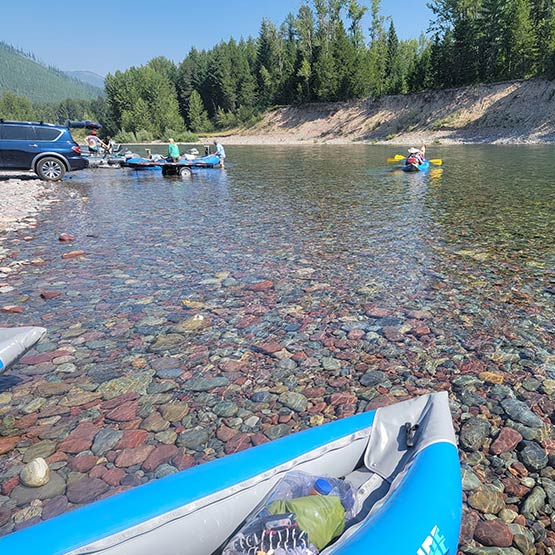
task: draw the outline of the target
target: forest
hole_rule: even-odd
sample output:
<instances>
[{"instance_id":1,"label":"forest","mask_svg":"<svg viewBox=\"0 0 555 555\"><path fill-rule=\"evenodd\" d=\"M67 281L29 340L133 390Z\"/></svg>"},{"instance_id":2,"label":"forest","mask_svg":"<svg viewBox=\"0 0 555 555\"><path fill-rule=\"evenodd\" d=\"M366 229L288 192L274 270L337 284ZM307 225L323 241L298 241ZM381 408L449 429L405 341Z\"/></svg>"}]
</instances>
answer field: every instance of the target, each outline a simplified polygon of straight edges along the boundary
<instances>
[{"instance_id":1,"label":"forest","mask_svg":"<svg viewBox=\"0 0 555 555\"><path fill-rule=\"evenodd\" d=\"M552 0L432 0L429 4L433 17L427 32L418 38L399 40L392 18L381 15L380 0L371 0L367 5L357 0L306 0L296 14L289 14L280 26L263 19L257 37L221 42L209 50L191 49L179 64L162 57L154 58L143 66L116 72L106 77L106 102L88 103L88 116L96 117L105 123L107 132L123 141L176 138L183 141L192 134L252 124L265 110L276 105L342 101L492 82L555 75L555 8ZM362 20L369 15L370 27L365 30Z\"/></svg>"}]
</instances>

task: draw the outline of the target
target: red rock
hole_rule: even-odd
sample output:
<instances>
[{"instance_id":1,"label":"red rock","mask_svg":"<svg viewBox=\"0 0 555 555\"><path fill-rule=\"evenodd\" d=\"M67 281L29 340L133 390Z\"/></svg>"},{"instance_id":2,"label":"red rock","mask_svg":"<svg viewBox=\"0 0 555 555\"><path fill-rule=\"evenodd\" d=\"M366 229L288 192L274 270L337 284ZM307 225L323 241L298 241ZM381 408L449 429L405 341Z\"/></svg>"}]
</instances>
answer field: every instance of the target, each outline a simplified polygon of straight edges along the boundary
<instances>
[{"instance_id":1,"label":"red rock","mask_svg":"<svg viewBox=\"0 0 555 555\"><path fill-rule=\"evenodd\" d=\"M389 309L377 307L371 307L367 310L366 314L371 318L384 318L392 315L392 311Z\"/></svg>"},{"instance_id":2,"label":"red rock","mask_svg":"<svg viewBox=\"0 0 555 555\"><path fill-rule=\"evenodd\" d=\"M227 360L220 362L219 367L222 371L229 372L235 372L240 371L246 367L246 363L242 361L234 360Z\"/></svg>"},{"instance_id":3,"label":"red rock","mask_svg":"<svg viewBox=\"0 0 555 555\"><path fill-rule=\"evenodd\" d=\"M1 312L8 313L21 313L24 311L24 307L15 305L6 305L1 308Z\"/></svg>"},{"instance_id":4,"label":"red rock","mask_svg":"<svg viewBox=\"0 0 555 555\"><path fill-rule=\"evenodd\" d=\"M403 341L404 337L402 333L400 333L399 329L395 327L391 326L385 326L383 329L383 334L385 338L389 341L395 342L399 342Z\"/></svg>"},{"instance_id":5,"label":"red rock","mask_svg":"<svg viewBox=\"0 0 555 555\"><path fill-rule=\"evenodd\" d=\"M221 441L226 442L230 440L239 433L239 431L235 429L223 425L218 428L218 429L216 433L216 437Z\"/></svg>"},{"instance_id":6,"label":"red rock","mask_svg":"<svg viewBox=\"0 0 555 555\"><path fill-rule=\"evenodd\" d=\"M492 454L497 455L510 451L512 451L523 438L521 434L517 431L513 429L508 427L503 427L498 436L491 445L490 450Z\"/></svg>"},{"instance_id":7,"label":"red rock","mask_svg":"<svg viewBox=\"0 0 555 555\"><path fill-rule=\"evenodd\" d=\"M526 468L524 464L519 461L514 461L509 468L509 470L511 470L515 472L517 476L526 477L527 477L529 473L527 468Z\"/></svg>"},{"instance_id":8,"label":"red rock","mask_svg":"<svg viewBox=\"0 0 555 555\"><path fill-rule=\"evenodd\" d=\"M514 497L518 497L523 498L531 489L522 484L519 479L513 476L509 475L504 477L503 477L502 481L505 487L504 492L509 496Z\"/></svg>"},{"instance_id":9,"label":"red rock","mask_svg":"<svg viewBox=\"0 0 555 555\"><path fill-rule=\"evenodd\" d=\"M2 482L1 489L3 495L9 496L13 490L20 482L19 475L12 476L14 477L4 479Z\"/></svg>"},{"instance_id":10,"label":"red rock","mask_svg":"<svg viewBox=\"0 0 555 555\"><path fill-rule=\"evenodd\" d=\"M418 325L414 327L413 326L412 332L417 336L430 335L431 331L429 327L425 325Z\"/></svg>"},{"instance_id":11,"label":"red rock","mask_svg":"<svg viewBox=\"0 0 555 555\"><path fill-rule=\"evenodd\" d=\"M492 520L484 521L480 520L477 524L474 534L474 538L484 546L495 547L511 547L513 539L513 534L507 525L502 520Z\"/></svg>"},{"instance_id":12,"label":"red rock","mask_svg":"<svg viewBox=\"0 0 555 555\"><path fill-rule=\"evenodd\" d=\"M263 354L270 355L283 350L284 347L280 344L274 341L270 341L255 345L253 347L254 350Z\"/></svg>"},{"instance_id":13,"label":"red rock","mask_svg":"<svg viewBox=\"0 0 555 555\"><path fill-rule=\"evenodd\" d=\"M178 454L172 458L172 462L173 466L174 466L180 470L184 470L188 468L192 467L196 465L196 461L191 455L187 454L181 449Z\"/></svg>"},{"instance_id":14,"label":"red rock","mask_svg":"<svg viewBox=\"0 0 555 555\"><path fill-rule=\"evenodd\" d=\"M336 406L336 408L335 412L337 417L339 418L343 418L345 417L354 415L356 408L356 406L352 404L341 404Z\"/></svg>"},{"instance_id":15,"label":"red rock","mask_svg":"<svg viewBox=\"0 0 555 555\"><path fill-rule=\"evenodd\" d=\"M130 421L136 418L138 405L137 401L128 401L113 409L106 414L106 418L115 421L123 422Z\"/></svg>"},{"instance_id":16,"label":"red rock","mask_svg":"<svg viewBox=\"0 0 555 555\"><path fill-rule=\"evenodd\" d=\"M177 455L179 450L175 445L165 445L163 444L156 447L150 454L141 467L147 472L153 472L159 465L167 462Z\"/></svg>"},{"instance_id":17,"label":"red rock","mask_svg":"<svg viewBox=\"0 0 555 555\"><path fill-rule=\"evenodd\" d=\"M57 291L42 291L40 294L41 298L47 300L55 298L61 295L61 292Z\"/></svg>"},{"instance_id":18,"label":"red rock","mask_svg":"<svg viewBox=\"0 0 555 555\"><path fill-rule=\"evenodd\" d=\"M252 316L247 316L243 318L242 318L235 324L235 328L238 329L245 329L252 325L253 325L261 321L262 320L258 317Z\"/></svg>"},{"instance_id":19,"label":"red rock","mask_svg":"<svg viewBox=\"0 0 555 555\"><path fill-rule=\"evenodd\" d=\"M310 399L319 398L323 397L325 395L326 391L324 387L314 387L312 388L307 388L302 391L302 394L306 397Z\"/></svg>"},{"instance_id":20,"label":"red rock","mask_svg":"<svg viewBox=\"0 0 555 555\"><path fill-rule=\"evenodd\" d=\"M102 479L111 486L115 487L119 485L121 480L126 474L126 473L123 469L114 467L108 470L103 474Z\"/></svg>"},{"instance_id":21,"label":"red rock","mask_svg":"<svg viewBox=\"0 0 555 555\"><path fill-rule=\"evenodd\" d=\"M73 458L69 463L69 467L73 470L82 473L88 473L96 464L98 460L98 457L94 455L82 455Z\"/></svg>"},{"instance_id":22,"label":"red rock","mask_svg":"<svg viewBox=\"0 0 555 555\"><path fill-rule=\"evenodd\" d=\"M370 401L367 406L367 411L369 411L386 406L388 406L397 402L397 399L391 395L383 394L384 395L379 395Z\"/></svg>"},{"instance_id":23,"label":"red rock","mask_svg":"<svg viewBox=\"0 0 555 555\"><path fill-rule=\"evenodd\" d=\"M13 449L14 449L17 444L18 440L19 442L19 437L0 437L0 455L7 453Z\"/></svg>"},{"instance_id":24,"label":"red rock","mask_svg":"<svg viewBox=\"0 0 555 555\"><path fill-rule=\"evenodd\" d=\"M103 410L111 410L121 405L125 402L134 400L138 399L139 395L135 392L129 392L109 400L102 403L101 408Z\"/></svg>"},{"instance_id":25,"label":"red rock","mask_svg":"<svg viewBox=\"0 0 555 555\"><path fill-rule=\"evenodd\" d=\"M83 250L77 250L73 251L70 251L63 254L62 255L62 259L71 259L79 257L84 255L87 253Z\"/></svg>"},{"instance_id":26,"label":"red rock","mask_svg":"<svg viewBox=\"0 0 555 555\"><path fill-rule=\"evenodd\" d=\"M262 444L267 443L270 441L265 435L259 432L257 432L251 436L251 440L254 446L257 446Z\"/></svg>"},{"instance_id":27,"label":"red rock","mask_svg":"<svg viewBox=\"0 0 555 555\"><path fill-rule=\"evenodd\" d=\"M102 464L98 464L93 467L89 473L90 478L102 478L107 471L107 468Z\"/></svg>"},{"instance_id":28,"label":"red rock","mask_svg":"<svg viewBox=\"0 0 555 555\"><path fill-rule=\"evenodd\" d=\"M61 233L58 238L59 241L62 242L66 242L75 241L76 237L68 233Z\"/></svg>"},{"instance_id":29,"label":"red rock","mask_svg":"<svg viewBox=\"0 0 555 555\"><path fill-rule=\"evenodd\" d=\"M252 446L250 435L241 433L237 435L225 444L224 449L225 453L228 454L236 453L243 450L247 449Z\"/></svg>"},{"instance_id":30,"label":"red rock","mask_svg":"<svg viewBox=\"0 0 555 555\"><path fill-rule=\"evenodd\" d=\"M362 339L365 335L365 331L361 329L352 329L348 334L347 336L349 340L358 340Z\"/></svg>"},{"instance_id":31,"label":"red rock","mask_svg":"<svg viewBox=\"0 0 555 555\"><path fill-rule=\"evenodd\" d=\"M356 404L358 400L357 400L356 396L346 392L336 392L331 395L330 402L331 405L348 404Z\"/></svg>"},{"instance_id":32,"label":"red rock","mask_svg":"<svg viewBox=\"0 0 555 555\"><path fill-rule=\"evenodd\" d=\"M154 449L154 445L142 445L133 449L125 449L119 453L115 460L114 464L118 467L123 468L129 467L138 464L142 464L149 456Z\"/></svg>"},{"instance_id":33,"label":"red rock","mask_svg":"<svg viewBox=\"0 0 555 555\"><path fill-rule=\"evenodd\" d=\"M249 284L246 287L247 290L258 292L261 291L265 291L273 288L274 287L274 283L272 281L268 280L263 280L255 283Z\"/></svg>"},{"instance_id":34,"label":"red rock","mask_svg":"<svg viewBox=\"0 0 555 555\"><path fill-rule=\"evenodd\" d=\"M67 461L69 457L66 453L59 451L58 451L50 455L47 459L46 457L46 462L50 465L55 463L58 462L63 461L63 462Z\"/></svg>"},{"instance_id":35,"label":"red rock","mask_svg":"<svg viewBox=\"0 0 555 555\"><path fill-rule=\"evenodd\" d=\"M88 503L93 501L102 494L107 491L109 487L107 483L97 478L92 478L86 477L79 481L68 485L66 493L68 501L75 504L81 504Z\"/></svg>"},{"instance_id":36,"label":"red rock","mask_svg":"<svg viewBox=\"0 0 555 555\"><path fill-rule=\"evenodd\" d=\"M63 495L59 495L44 502L42 514L42 519L45 520L52 518L66 512L69 508L67 497Z\"/></svg>"},{"instance_id":37,"label":"red rock","mask_svg":"<svg viewBox=\"0 0 555 555\"><path fill-rule=\"evenodd\" d=\"M69 434L67 438L60 443L57 447L58 450L68 453L78 453L90 449L94 437L100 428L91 422L86 421L79 424L75 430Z\"/></svg>"},{"instance_id":38,"label":"red rock","mask_svg":"<svg viewBox=\"0 0 555 555\"><path fill-rule=\"evenodd\" d=\"M464 511L462 517L460 535L459 542L463 545L467 544L474 539L474 533L477 524L480 519L479 514L473 511Z\"/></svg>"},{"instance_id":39,"label":"red rock","mask_svg":"<svg viewBox=\"0 0 555 555\"><path fill-rule=\"evenodd\" d=\"M32 413L21 417L16 420L15 425L18 429L28 429L36 424L38 417L37 413Z\"/></svg>"},{"instance_id":40,"label":"red rock","mask_svg":"<svg viewBox=\"0 0 555 555\"><path fill-rule=\"evenodd\" d=\"M62 349L59 349L54 351L46 352L34 355L25 356L20 359L20 363L31 365L37 365L45 362L49 362L56 358L69 355L72 353Z\"/></svg>"}]
</instances>

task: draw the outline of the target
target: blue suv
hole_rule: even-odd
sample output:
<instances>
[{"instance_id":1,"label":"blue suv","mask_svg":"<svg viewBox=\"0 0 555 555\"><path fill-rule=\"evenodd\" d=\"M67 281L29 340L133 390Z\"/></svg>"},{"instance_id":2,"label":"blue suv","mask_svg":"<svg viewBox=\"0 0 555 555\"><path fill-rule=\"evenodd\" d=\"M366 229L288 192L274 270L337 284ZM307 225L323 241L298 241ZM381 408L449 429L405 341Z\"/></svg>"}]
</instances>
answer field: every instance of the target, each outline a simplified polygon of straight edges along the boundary
<instances>
[{"instance_id":1,"label":"blue suv","mask_svg":"<svg viewBox=\"0 0 555 555\"><path fill-rule=\"evenodd\" d=\"M33 170L42 180L55 181L62 179L66 172L81 169L88 167L88 161L81 156L81 151L67 127L41 123L6 121L0 118L0 169L21 170Z\"/></svg>"}]
</instances>

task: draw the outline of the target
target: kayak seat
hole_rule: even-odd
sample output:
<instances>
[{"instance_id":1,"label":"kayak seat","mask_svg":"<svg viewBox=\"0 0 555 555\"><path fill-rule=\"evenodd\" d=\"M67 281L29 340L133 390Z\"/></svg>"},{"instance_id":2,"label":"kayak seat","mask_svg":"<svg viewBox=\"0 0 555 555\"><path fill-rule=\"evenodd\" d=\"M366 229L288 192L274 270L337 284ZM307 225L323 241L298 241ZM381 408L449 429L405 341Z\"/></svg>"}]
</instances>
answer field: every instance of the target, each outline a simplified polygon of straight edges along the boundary
<instances>
[{"instance_id":1,"label":"kayak seat","mask_svg":"<svg viewBox=\"0 0 555 555\"><path fill-rule=\"evenodd\" d=\"M390 484L377 474L372 472L364 467L362 467L345 476L345 480L349 482L355 492L354 517L347 523L347 527L351 526L365 519L377 502L386 496L390 488Z\"/></svg>"}]
</instances>

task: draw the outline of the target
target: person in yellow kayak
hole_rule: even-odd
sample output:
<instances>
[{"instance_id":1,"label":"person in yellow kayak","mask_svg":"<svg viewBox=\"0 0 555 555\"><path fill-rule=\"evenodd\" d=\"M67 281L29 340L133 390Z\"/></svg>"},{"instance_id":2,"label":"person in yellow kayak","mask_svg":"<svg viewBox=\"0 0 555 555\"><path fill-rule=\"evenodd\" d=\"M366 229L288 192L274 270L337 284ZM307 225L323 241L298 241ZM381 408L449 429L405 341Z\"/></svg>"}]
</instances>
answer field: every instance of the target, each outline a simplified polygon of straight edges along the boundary
<instances>
[{"instance_id":1,"label":"person in yellow kayak","mask_svg":"<svg viewBox=\"0 0 555 555\"><path fill-rule=\"evenodd\" d=\"M425 158L426 146L422 145L419 149L414 147L408 149L409 156L406 161L408 163L416 163L420 165L424 162ZM414 157L414 161L410 160Z\"/></svg>"},{"instance_id":2,"label":"person in yellow kayak","mask_svg":"<svg viewBox=\"0 0 555 555\"><path fill-rule=\"evenodd\" d=\"M173 162L177 162L178 161L180 157L180 153L178 145L175 142L173 138L169 138L168 153L168 157L169 161Z\"/></svg>"}]
</instances>

